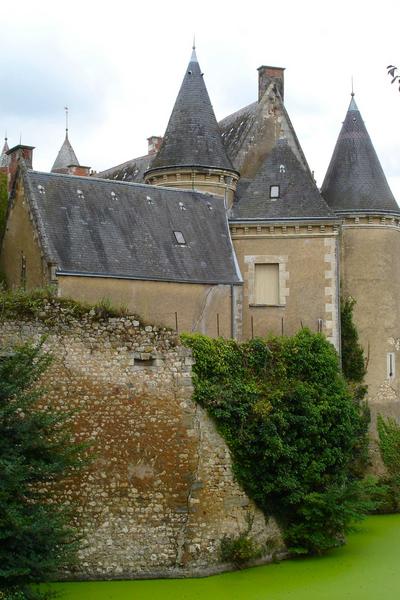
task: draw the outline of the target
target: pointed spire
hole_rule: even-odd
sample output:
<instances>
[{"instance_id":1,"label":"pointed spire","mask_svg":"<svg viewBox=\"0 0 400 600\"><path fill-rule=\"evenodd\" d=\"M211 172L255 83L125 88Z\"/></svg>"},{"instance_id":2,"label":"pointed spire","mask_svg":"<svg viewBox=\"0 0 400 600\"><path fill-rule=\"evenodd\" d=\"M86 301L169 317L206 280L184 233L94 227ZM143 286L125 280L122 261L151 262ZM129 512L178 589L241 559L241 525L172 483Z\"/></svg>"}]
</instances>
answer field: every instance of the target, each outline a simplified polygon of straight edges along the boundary
<instances>
[{"instance_id":1,"label":"pointed spire","mask_svg":"<svg viewBox=\"0 0 400 600\"><path fill-rule=\"evenodd\" d=\"M51 170L51 172L66 173L68 172L68 166L73 165L79 166L79 162L70 142L68 136L68 107L66 106L64 107L65 113L65 122L66 126L65 129L66 133L65 135L65 139L59 151L55 161Z\"/></svg>"},{"instance_id":2,"label":"pointed spire","mask_svg":"<svg viewBox=\"0 0 400 600\"><path fill-rule=\"evenodd\" d=\"M0 168L4 168L8 167L9 163L9 157L7 153L9 149L8 142L7 134L6 132L4 140L5 139L4 145L2 151L0 155Z\"/></svg>"},{"instance_id":3,"label":"pointed spire","mask_svg":"<svg viewBox=\"0 0 400 600\"><path fill-rule=\"evenodd\" d=\"M378 210L399 211L398 206L390 189L373 145L354 98L354 92L352 91L350 104L337 141L321 190L323 196L330 207L337 211L370 210Z\"/></svg>"},{"instance_id":4,"label":"pointed spire","mask_svg":"<svg viewBox=\"0 0 400 600\"><path fill-rule=\"evenodd\" d=\"M159 151L152 164L151 170L165 167L188 166L212 167L233 170L232 166L224 148L222 138L208 94L197 58L195 48L195 42L193 42L192 54L166 130L162 144Z\"/></svg>"},{"instance_id":5,"label":"pointed spire","mask_svg":"<svg viewBox=\"0 0 400 600\"><path fill-rule=\"evenodd\" d=\"M190 62L198 62L197 56L196 53L195 36L194 34L193 41L192 52Z\"/></svg>"}]
</instances>

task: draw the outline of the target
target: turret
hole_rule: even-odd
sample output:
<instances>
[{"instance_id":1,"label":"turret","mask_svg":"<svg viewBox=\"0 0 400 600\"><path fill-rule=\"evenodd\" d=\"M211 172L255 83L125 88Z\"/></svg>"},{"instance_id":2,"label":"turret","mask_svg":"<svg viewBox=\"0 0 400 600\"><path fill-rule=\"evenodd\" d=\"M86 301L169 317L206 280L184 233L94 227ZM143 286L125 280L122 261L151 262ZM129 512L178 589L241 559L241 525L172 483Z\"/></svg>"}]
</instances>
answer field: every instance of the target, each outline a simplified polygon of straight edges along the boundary
<instances>
[{"instance_id":1,"label":"turret","mask_svg":"<svg viewBox=\"0 0 400 600\"><path fill-rule=\"evenodd\" d=\"M350 104L337 141L321 192L328 204L342 220L341 237L341 292L343 297L351 296L356 300L354 316L367 362L368 401L373 424L377 414L400 418L399 338L400 304L400 271L398 257L400 253L400 212L390 188L352 93ZM377 452L373 460L376 469L379 460Z\"/></svg>"},{"instance_id":2,"label":"turret","mask_svg":"<svg viewBox=\"0 0 400 600\"><path fill-rule=\"evenodd\" d=\"M149 170L145 174L145 182L154 185L175 187L210 192L225 197L227 204L231 205L239 174L233 168L224 148L220 131L208 94L194 48L160 148Z\"/></svg>"},{"instance_id":3,"label":"turret","mask_svg":"<svg viewBox=\"0 0 400 600\"><path fill-rule=\"evenodd\" d=\"M352 93L351 101L336 144L321 190L323 196L330 207L335 211L346 212L371 210L398 211L398 206L390 189L377 155Z\"/></svg>"}]
</instances>

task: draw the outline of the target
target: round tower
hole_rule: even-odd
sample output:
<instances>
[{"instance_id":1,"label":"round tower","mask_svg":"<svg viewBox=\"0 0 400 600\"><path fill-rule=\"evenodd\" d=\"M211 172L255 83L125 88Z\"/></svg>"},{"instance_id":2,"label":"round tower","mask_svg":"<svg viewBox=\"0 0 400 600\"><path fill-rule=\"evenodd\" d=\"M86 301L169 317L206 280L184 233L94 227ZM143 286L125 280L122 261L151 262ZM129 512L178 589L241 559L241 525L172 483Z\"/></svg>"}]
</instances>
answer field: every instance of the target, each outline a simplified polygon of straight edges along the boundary
<instances>
[{"instance_id":1,"label":"round tower","mask_svg":"<svg viewBox=\"0 0 400 600\"><path fill-rule=\"evenodd\" d=\"M239 173L235 171L226 153L220 131L208 94L194 48L179 92L160 148L150 168L145 174L145 182L153 185L183 188L212 193L223 197L229 208L232 204Z\"/></svg>"},{"instance_id":2,"label":"round tower","mask_svg":"<svg viewBox=\"0 0 400 600\"><path fill-rule=\"evenodd\" d=\"M356 301L354 315L367 361L367 377L369 403L373 418L379 413L400 418L400 264L400 211L391 191L353 95L320 193L342 221L341 261L340 265L342 296L352 296Z\"/></svg>"}]
</instances>

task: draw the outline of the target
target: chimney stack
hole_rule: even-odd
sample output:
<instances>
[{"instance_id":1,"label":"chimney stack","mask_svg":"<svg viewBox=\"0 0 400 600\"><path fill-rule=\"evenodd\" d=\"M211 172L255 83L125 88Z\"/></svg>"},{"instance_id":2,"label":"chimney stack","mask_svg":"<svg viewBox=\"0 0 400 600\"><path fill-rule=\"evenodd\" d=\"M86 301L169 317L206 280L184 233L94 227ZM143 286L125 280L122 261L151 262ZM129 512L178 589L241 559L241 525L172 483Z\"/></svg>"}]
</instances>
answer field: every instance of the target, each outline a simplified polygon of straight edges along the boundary
<instances>
[{"instance_id":1,"label":"chimney stack","mask_svg":"<svg viewBox=\"0 0 400 600\"><path fill-rule=\"evenodd\" d=\"M258 101L260 101L271 82L274 82L281 97L283 102L284 98L284 68L269 66L264 66L264 65L257 68L259 76L258 81Z\"/></svg>"},{"instance_id":2,"label":"chimney stack","mask_svg":"<svg viewBox=\"0 0 400 600\"><path fill-rule=\"evenodd\" d=\"M147 138L148 144L148 154L150 155L156 155L161 145L163 138L159 136L149 136L151 137Z\"/></svg>"},{"instance_id":3,"label":"chimney stack","mask_svg":"<svg viewBox=\"0 0 400 600\"><path fill-rule=\"evenodd\" d=\"M90 175L90 167L86 166L78 165L68 165L67 170L68 168L68 174L71 175L80 176L84 176L89 177Z\"/></svg>"},{"instance_id":4,"label":"chimney stack","mask_svg":"<svg viewBox=\"0 0 400 600\"><path fill-rule=\"evenodd\" d=\"M12 189L20 161L24 161L25 164L28 169L32 169L32 163L33 151L34 147L19 144L8 150L7 155L9 156L8 175L8 192L10 193Z\"/></svg>"}]
</instances>

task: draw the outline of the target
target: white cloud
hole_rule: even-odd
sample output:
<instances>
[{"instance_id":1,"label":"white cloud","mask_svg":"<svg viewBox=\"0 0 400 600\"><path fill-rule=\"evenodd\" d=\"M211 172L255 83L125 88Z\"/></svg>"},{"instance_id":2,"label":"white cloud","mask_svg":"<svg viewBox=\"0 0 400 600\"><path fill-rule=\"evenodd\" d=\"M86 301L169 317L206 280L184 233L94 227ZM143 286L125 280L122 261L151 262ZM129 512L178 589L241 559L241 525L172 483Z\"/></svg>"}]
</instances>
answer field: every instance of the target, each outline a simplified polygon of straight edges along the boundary
<instances>
[{"instance_id":1,"label":"white cloud","mask_svg":"<svg viewBox=\"0 0 400 600\"><path fill-rule=\"evenodd\" d=\"M70 2L66 5L44 0L33 2L9 3L2 15L2 49L0 56L0 130L8 129L10 143L17 143L22 130L24 143L36 145L35 167L49 169L63 140L63 106L69 103L71 119L70 138L81 162L100 170L146 152L146 137L164 132L189 57L192 38L195 32L200 63L205 73L206 84L218 118L256 99L257 91L257 67L261 64L273 64L286 67L286 104L309 163L321 184L349 101L350 81L353 74L357 101L393 191L400 201L400 157L397 125L400 111L400 94L391 84L385 68L389 63L400 64L400 54L394 28L399 21L400 12L397 0L382 0L380 4L340 0L330 4L314 0L259 3L255 0L192 3L155 0L149 4L115 0L111 2Z\"/></svg>"}]
</instances>

